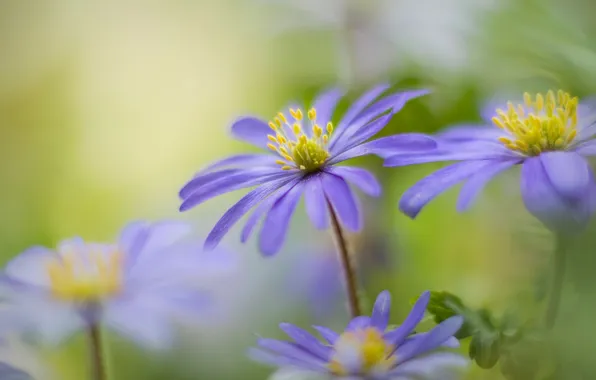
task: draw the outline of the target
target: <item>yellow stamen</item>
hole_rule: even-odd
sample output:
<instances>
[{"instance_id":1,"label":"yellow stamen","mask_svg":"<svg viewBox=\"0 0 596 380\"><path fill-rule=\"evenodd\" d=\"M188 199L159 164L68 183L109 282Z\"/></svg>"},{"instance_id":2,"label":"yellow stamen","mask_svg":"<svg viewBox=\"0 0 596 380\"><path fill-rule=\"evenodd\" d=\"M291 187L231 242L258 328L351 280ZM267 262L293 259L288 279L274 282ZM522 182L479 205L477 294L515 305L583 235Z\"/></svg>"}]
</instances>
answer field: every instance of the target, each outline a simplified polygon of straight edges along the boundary
<instances>
[{"instance_id":1,"label":"yellow stamen","mask_svg":"<svg viewBox=\"0 0 596 380\"><path fill-rule=\"evenodd\" d=\"M338 376L359 375L364 376L372 374L373 372L388 371L392 368L396 361L396 357L392 355L393 348L383 337L383 333L373 327L369 327L361 330L349 331L342 334L333 346L333 353L328 364L328 369L333 375ZM359 355L360 368L348 370L345 364L346 360L353 366L355 352Z\"/></svg>"},{"instance_id":2,"label":"yellow stamen","mask_svg":"<svg viewBox=\"0 0 596 380\"><path fill-rule=\"evenodd\" d=\"M50 281L50 287L52 295L61 300L72 302L99 302L104 299L117 294L121 291L123 279L122 256L118 250L113 247L104 247L100 248L86 247L87 251L80 252L73 249L51 258L46 264L45 268Z\"/></svg>"},{"instance_id":3,"label":"yellow stamen","mask_svg":"<svg viewBox=\"0 0 596 380\"><path fill-rule=\"evenodd\" d=\"M528 156L534 156L547 151L565 150L573 142L577 135L577 110L578 98L560 90L556 92L548 91L546 95L538 94L533 97L528 93L523 94L524 104L515 106L509 102L506 110L496 109L496 116L492 118L493 124L511 135L498 140L509 149Z\"/></svg>"},{"instance_id":4,"label":"yellow stamen","mask_svg":"<svg viewBox=\"0 0 596 380\"><path fill-rule=\"evenodd\" d=\"M277 163L288 171L287 167L298 169L307 172L311 172L319 170L326 162L330 155L327 146L334 129L332 122L327 123L324 131L316 122L316 111L313 107L307 113L310 124L310 130L312 130L312 137L306 134L302 123L303 112L300 108L296 109L290 108L289 113L295 121L292 123L288 123L283 113L279 112L269 124L276 133L275 135L268 135L268 139L271 143L267 145L271 150L279 154L284 161L279 160ZM281 126L282 119L287 128Z\"/></svg>"}]
</instances>

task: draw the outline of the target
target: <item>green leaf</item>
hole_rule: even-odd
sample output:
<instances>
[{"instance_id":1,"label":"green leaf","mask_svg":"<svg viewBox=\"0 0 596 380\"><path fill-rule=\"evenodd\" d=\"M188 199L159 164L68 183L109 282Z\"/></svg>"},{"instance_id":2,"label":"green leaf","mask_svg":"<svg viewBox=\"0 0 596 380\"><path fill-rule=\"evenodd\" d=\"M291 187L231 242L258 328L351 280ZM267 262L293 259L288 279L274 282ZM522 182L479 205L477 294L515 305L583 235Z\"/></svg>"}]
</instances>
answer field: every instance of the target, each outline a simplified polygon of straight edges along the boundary
<instances>
[{"instance_id":1,"label":"green leaf","mask_svg":"<svg viewBox=\"0 0 596 380\"><path fill-rule=\"evenodd\" d=\"M490 332L478 331L473 337L470 346L470 350L469 352L470 358L476 362L478 366L484 369L489 369L494 367L498 363L501 353L501 342L499 334L496 332Z\"/></svg>"},{"instance_id":2,"label":"green leaf","mask_svg":"<svg viewBox=\"0 0 596 380\"><path fill-rule=\"evenodd\" d=\"M451 293L444 291L432 291L431 294L429 303L426 310L433 316L434 321L438 324L455 315L462 315L466 320L463 326L455 335L456 338L463 339L471 336L473 330L468 322L468 318L465 316L470 313L468 309L464 304L462 300L457 296Z\"/></svg>"}]
</instances>

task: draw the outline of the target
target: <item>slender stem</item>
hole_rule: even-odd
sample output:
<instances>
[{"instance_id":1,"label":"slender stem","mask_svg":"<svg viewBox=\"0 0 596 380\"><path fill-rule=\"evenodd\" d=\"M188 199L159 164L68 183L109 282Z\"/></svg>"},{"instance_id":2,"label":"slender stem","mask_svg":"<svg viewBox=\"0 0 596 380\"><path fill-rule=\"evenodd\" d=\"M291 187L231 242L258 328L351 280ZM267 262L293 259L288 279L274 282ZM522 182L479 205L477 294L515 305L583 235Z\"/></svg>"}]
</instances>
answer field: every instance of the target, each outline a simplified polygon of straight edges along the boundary
<instances>
[{"instance_id":1,"label":"slender stem","mask_svg":"<svg viewBox=\"0 0 596 380\"><path fill-rule=\"evenodd\" d=\"M108 378L106 359L104 355L104 344L101 329L98 324L94 323L89 326L88 330L91 373L91 380L107 380Z\"/></svg>"},{"instance_id":2,"label":"slender stem","mask_svg":"<svg viewBox=\"0 0 596 380\"><path fill-rule=\"evenodd\" d=\"M546 311L545 319L546 327L551 330L554 327L559 311L566 267L567 240L565 236L558 234L556 237L556 246L553 260L554 266L553 270L554 272L551 289L550 299Z\"/></svg>"},{"instance_id":3,"label":"slender stem","mask_svg":"<svg viewBox=\"0 0 596 380\"><path fill-rule=\"evenodd\" d=\"M358 287L356 271L347 246L347 242L335 211L329 201L327 201L328 210L331 216L331 221L333 232L335 238L339 259L344 277L348 300L349 311L352 318L362 315L358 293Z\"/></svg>"}]
</instances>

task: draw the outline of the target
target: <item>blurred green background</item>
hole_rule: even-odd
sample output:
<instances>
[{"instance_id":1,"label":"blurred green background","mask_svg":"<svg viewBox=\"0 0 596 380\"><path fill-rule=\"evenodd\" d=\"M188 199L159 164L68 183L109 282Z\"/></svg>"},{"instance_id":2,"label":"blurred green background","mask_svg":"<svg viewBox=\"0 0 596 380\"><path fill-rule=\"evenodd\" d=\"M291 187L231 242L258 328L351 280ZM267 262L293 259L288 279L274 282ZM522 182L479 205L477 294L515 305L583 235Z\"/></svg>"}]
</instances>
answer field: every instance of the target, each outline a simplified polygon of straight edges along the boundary
<instances>
[{"instance_id":1,"label":"blurred green background","mask_svg":"<svg viewBox=\"0 0 596 380\"><path fill-rule=\"evenodd\" d=\"M321 0L101 1L16 1L0 1L0 227L0 261L4 262L32 244L55 245L60 238L77 235L96 240L111 240L123 224L132 219L182 218L193 222L203 236L240 194L222 196L180 216L177 191L194 172L214 159L251 148L229 139L228 123L241 114L273 115L292 99L309 101L320 90L335 83L350 88L348 100L379 81L390 81L397 87L429 87L434 94L412 102L394 118L383 134L411 131L432 132L454 123L479 121L479 106L493 95L561 88L581 97L596 92L596 28L593 22L596 6L591 0ZM386 170L378 158L364 158L358 163L374 171L385 185L385 194L380 200L367 200L367 230L352 238L362 264L372 268L367 272L365 293L369 306L379 290L391 289L395 307L391 322L398 323L407 313L411 299L427 289L451 290L475 307L490 306L497 314L513 306L533 313L536 281L548 273L552 238L524 211L518 192L518 173L514 170L493 182L470 213L456 214L454 190L438 198L414 222L399 213L396 205L401 193L421 177L442 166L433 164ZM242 256L242 272L231 280L212 284L227 318L201 321L183 327L178 347L167 353L146 352L112 335L110 339L116 379L264 379L271 371L245 359L245 351L259 335L280 336L276 325L281 321L342 327L348 320L341 307L321 320L311 317L308 303L291 298L286 279L300 257L331 246L329 236L314 231L299 208L286 247L276 258L262 259L252 243L240 246L236 229L224 241ZM574 246L559 337L559 356L571 369L569 379L596 379L590 357L594 350L593 233L587 232ZM12 346L0 354L35 373L39 379L79 380L87 375L83 339L75 339L59 351ZM469 379L501 379L497 368L490 371L471 370ZM296 282L290 286L299 290L309 285Z\"/></svg>"}]
</instances>

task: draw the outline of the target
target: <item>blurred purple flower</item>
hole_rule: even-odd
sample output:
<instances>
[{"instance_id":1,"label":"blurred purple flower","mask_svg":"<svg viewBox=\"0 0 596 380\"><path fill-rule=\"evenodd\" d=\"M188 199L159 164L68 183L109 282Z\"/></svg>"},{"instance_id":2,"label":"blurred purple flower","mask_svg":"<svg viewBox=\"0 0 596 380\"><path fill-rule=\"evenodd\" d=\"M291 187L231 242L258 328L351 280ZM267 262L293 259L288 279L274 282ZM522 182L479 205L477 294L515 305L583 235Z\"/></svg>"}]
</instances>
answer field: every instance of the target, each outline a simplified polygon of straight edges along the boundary
<instances>
[{"instance_id":1,"label":"blurred purple flower","mask_svg":"<svg viewBox=\"0 0 596 380\"><path fill-rule=\"evenodd\" d=\"M593 138L596 133L595 112L587 103L578 104L578 98L560 91L556 94L550 90L545 96L525 94L523 104L515 105L510 102L502 109L491 109L482 113L486 124L497 126L461 126L450 128L439 135L439 148L433 154L395 155L386 159L385 166L400 166L441 161L460 161L436 172L417 183L402 196L399 206L404 213L414 219L424 206L438 195L459 182L466 181L461 190L457 204L458 211L466 210L489 181L498 174L516 165L521 165L521 194L527 210L551 230L564 233L580 230L587 225L596 207L596 187L592 170L584 157L596 155L596 142Z\"/></svg>"},{"instance_id":2,"label":"blurred purple flower","mask_svg":"<svg viewBox=\"0 0 596 380\"><path fill-rule=\"evenodd\" d=\"M360 168L335 165L351 158L382 152L417 151L431 149L436 146L434 140L422 134L410 133L392 136L366 142L383 129L393 115L400 110L410 100L428 93L425 89L394 93L377 100L390 86L380 84L367 92L351 106L336 127L332 124L332 114L343 93L335 88L322 93L315 99L313 107L304 115L300 107L292 106L287 114L280 112L270 123L255 117L243 117L234 122L230 130L236 138L272 152L257 154L234 155L213 164L200 172L180 190L180 195L183 200L180 210L186 211L216 196L246 187L257 186L226 212L210 233L205 243L207 250L215 247L235 223L253 208L257 208L245 224L240 241L245 242L260 219L264 218L259 244L261 252L266 255L276 254L283 244L291 217L303 193L307 212L314 226L324 230L328 225L327 203L331 204L343 225L350 231L361 230L362 218L358 201L348 183L358 186L363 192L371 196L378 196L381 191L380 185L370 172ZM310 124L310 128L303 127L305 119Z\"/></svg>"},{"instance_id":3,"label":"blurred purple flower","mask_svg":"<svg viewBox=\"0 0 596 380\"><path fill-rule=\"evenodd\" d=\"M288 323L281 323L280 328L293 340L289 342L263 338L258 341L259 348L253 348L248 353L253 360L277 367L284 371L300 372L306 376L310 374L321 374L338 378L357 380L373 379L382 380L411 378L436 379L443 379L447 371L456 367L465 367L469 362L460 355L439 350L446 347L458 347L459 343L453 335L457 332L464 321L458 316L447 319L429 332L415 334L414 330L423 317L431 295L426 291L418 300L402 325L387 332L391 302L389 293L385 290L377 297L371 317L365 316L357 317L350 322L343 333L339 334L325 327L313 326L323 338L324 343L305 330Z\"/></svg>"},{"instance_id":4,"label":"blurred purple flower","mask_svg":"<svg viewBox=\"0 0 596 380\"><path fill-rule=\"evenodd\" d=\"M328 316L334 311L341 301L345 301L345 296L341 278L341 270L336 253L332 251L327 252L317 252L317 254L306 257L301 255L297 256L298 261L293 267L291 271L288 275L288 284L293 298L308 304L316 319L322 319Z\"/></svg>"},{"instance_id":5,"label":"blurred purple flower","mask_svg":"<svg viewBox=\"0 0 596 380\"><path fill-rule=\"evenodd\" d=\"M9 262L1 275L0 283L8 300L11 314L18 317L20 329L40 334L43 339L53 344L58 344L77 331L99 323L118 332L139 344L152 348L167 347L173 338L172 318L205 312L210 303L209 295L193 286L195 279L225 272L235 266L236 256L224 251L204 252L198 240L187 238L192 227L185 223L165 221L152 224L141 221L128 224L122 231L116 244L88 243L79 238L64 241L54 250L39 246L30 248Z\"/></svg>"},{"instance_id":6,"label":"blurred purple flower","mask_svg":"<svg viewBox=\"0 0 596 380\"><path fill-rule=\"evenodd\" d=\"M5 380L32 380L31 376L25 372L19 369L13 367L6 363L0 362L0 379Z\"/></svg>"}]
</instances>

